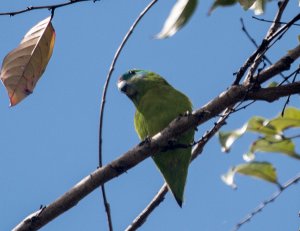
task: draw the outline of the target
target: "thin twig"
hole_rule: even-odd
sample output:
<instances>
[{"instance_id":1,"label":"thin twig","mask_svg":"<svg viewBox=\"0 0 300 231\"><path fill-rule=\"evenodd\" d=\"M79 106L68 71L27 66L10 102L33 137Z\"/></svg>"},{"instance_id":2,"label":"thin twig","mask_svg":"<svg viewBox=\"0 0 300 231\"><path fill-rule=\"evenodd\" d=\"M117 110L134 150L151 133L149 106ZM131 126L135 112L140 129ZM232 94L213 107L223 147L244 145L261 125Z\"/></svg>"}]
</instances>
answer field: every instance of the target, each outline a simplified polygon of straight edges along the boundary
<instances>
[{"instance_id":1,"label":"thin twig","mask_svg":"<svg viewBox=\"0 0 300 231\"><path fill-rule=\"evenodd\" d=\"M250 34L246 28L246 26L245 26L243 18L240 19L242 27L243 28L241 28L243 32L244 32L246 36L252 43L256 48L258 48L258 44L257 43L254 39ZM263 59L270 65L272 65L273 64L269 58L265 55L264 54ZM280 75L284 80L285 78L285 77L281 72Z\"/></svg>"},{"instance_id":2,"label":"thin twig","mask_svg":"<svg viewBox=\"0 0 300 231\"><path fill-rule=\"evenodd\" d=\"M266 39L263 41L266 41L266 44L265 51L258 55L257 58L257 59L261 59L261 58L269 48L273 46L277 41L281 39L284 35L296 21L300 20L300 14L298 14L286 24L280 28Z\"/></svg>"},{"instance_id":3,"label":"thin twig","mask_svg":"<svg viewBox=\"0 0 300 231\"><path fill-rule=\"evenodd\" d=\"M243 110L250 106L251 105L256 102L256 100L252 100L254 101L251 101L245 105L241 106L239 105L235 107L234 111L237 112L241 110Z\"/></svg>"},{"instance_id":4,"label":"thin twig","mask_svg":"<svg viewBox=\"0 0 300 231\"><path fill-rule=\"evenodd\" d=\"M288 95L287 99L282 110L281 115L283 118L285 110L290 100L290 96L292 95ZM296 71L293 78L292 83L294 83L296 78L299 73L299 68L297 72Z\"/></svg>"},{"instance_id":5,"label":"thin twig","mask_svg":"<svg viewBox=\"0 0 300 231\"><path fill-rule=\"evenodd\" d=\"M102 140L103 122L106 99L107 92L110 80L115 67L115 65L121 52L130 36L135 28L143 17L151 8L158 0L153 0L148 4L136 19L127 32L123 39L114 56L108 72L104 86L101 103L100 107L99 130L99 167L103 167L102 154ZM113 230L112 223L110 207L106 196L104 184L101 187L102 194L106 213L109 226L109 230L111 231Z\"/></svg>"},{"instance_id":6,"label":"thin twig","mask_svg":"<svg viewBox=\"0 0 300 231\"><path fill-rule=\"evenodd\" d=\"M160 204L164 199L165 196L168 191L168 188L166 183L164 183L164 184L159 191L152 200L146 207L135 219L126 229L125 231L132 231L136 230L143 225L149 216Z\"/></svg>"},{"instance_id":7,"label":"thin twig","mask_svg":"<svg viewBox=\"0 0 300 231\"><path fill-rule=\"evenodd\" d=\"M280 24L277 23L281 20L281 18L283 13L289 1L290 0L285 0L281 2L280 1L279 7L277 13L274 18L274 20L272 24L268 30L266 35L263 40L257 51L258 51L250 67L246 77L245 78L244 83L253 83L253 78L254 74L258 67L261 62L262 58L270 47L274 44L277 40L271 44L272 41L276 38L280 37L289 29L291 25L289 23L285 25L281 28L279 28Z\"/></svg>"},{"instance_id":8,"label":"thin twig","mask_svg":"<svg viewBox=\"0 0 300 231\"><path fill-rule=\"evenodd\" d=\"M29 6L25 9L20 10L18 11L4 12L0 12L0 16L13 16L24 13L35 10L39 10L46 9L51 10L55 9L69 5L81 2L86 2L90 1L95 3L96 2L101 0L69 0L69 1L62 3L50 5L33 6Z\"/></svg>"},{"instance_id":9,"label":"thin twig","mask_svg":"<svg viewBox=\"0 0 300 231\"><path fill-rule=\"evenodd\" d=\"M268 20L259 18L255 16L252 16L252 18L257 20L260 21L265 22L272 23L275 21L271 20ZM280 21L276 23L283 25L287 24L287 22L282 22ZM292 24L295 26L300 26L300 24L296 23Z\"/></svg>"},{"instance_id":10,"label":"thin twig","mask_svg":"<svg viewBox=\"0 0 300 231\"><path fill-rule=\"evenodd\" d=\"M278 86L282 86L285 82L290 83L288 80L295 75L295 74L300 72L300 67L297 68L297 69L284 78L284 80L278 84Z\"/></svg>"},{"instance_id":11,"label":"thin twig","mask_svg":"<svg viewBox=\"0 0 300 231\"><path fill-rule=\"evenodd\" d=\"M254 216L260 212L269 204L275 201L280 195L284 190L300 181L300 173L293 178L289 180L277 191L268 199L264 201L259 205L243 219L235 225L235 226L232 231L236 231L243 225L251 220Z\"/></svg>"},{"instance_id":12,"label":"thin twig","mask_svg":"<svg viewBox=\"0 0 300 231\"><path fill-rule=\"evenodd\" d=\"M272 24L267 33L267 34L260 44L257 49L246 61L238 71L236 75L236 77L232 85L236 85L240 83L241 80L245 74L248 69L250 68L250 70L249 71L246 79L249 79L248 75L249 76L251 76L254 71L255 67L252 67L252 71L250 67L250 66L258 60L259 53L260 54L264 54L266 49L271 41L269 41L266 39L270 32L271 30L274 34L274 25L276 25L277 24ZM279 8L278 12L275 17L274 22L280 21L280 18L282 13L278 13L285 10L284 9L286 5L288 2L288 0L285 0L281 5ZM273 39L272 37L270 40Z\"/></svg>"},{"instance_id":13,"label":"thin twig","mask_svg":"<svg viewBox=\"0 0 300 231\"><path fill-rule=\"evenodd\" d=\"M290 137L287 138L289 139L293 139L300 138L300 134L298 135L294 135Z\"/></svg>"},{"instance_id":14,"label":"thin twig","mask_svg":"<svg viewBox=\"0 0 300 231\"><path fill-rule=\"evenodd\" d=\"M266 38L268 38L274 34L280 27L281 24L280 21L282 17L282 15L289 1L290 0L282 0L278 1L278 6L279 8L270 28L268 31Z\"/></svg>"},{"instance_id":15,"label":"thin twig","mask_svg":"<svg viewBox=\"0 0 300 231\"><path fill-rule=\"evenodd\" d=\"M215 123L213 128L205 133L200 140L197 145L193 148L192 155L192 160L193 160L199 155L202 153L204 147L207 143L221 128L223 126L226 124L226 121L231 114L233 112L223 112L216 123Z\"/></svg>"}]
</instances>

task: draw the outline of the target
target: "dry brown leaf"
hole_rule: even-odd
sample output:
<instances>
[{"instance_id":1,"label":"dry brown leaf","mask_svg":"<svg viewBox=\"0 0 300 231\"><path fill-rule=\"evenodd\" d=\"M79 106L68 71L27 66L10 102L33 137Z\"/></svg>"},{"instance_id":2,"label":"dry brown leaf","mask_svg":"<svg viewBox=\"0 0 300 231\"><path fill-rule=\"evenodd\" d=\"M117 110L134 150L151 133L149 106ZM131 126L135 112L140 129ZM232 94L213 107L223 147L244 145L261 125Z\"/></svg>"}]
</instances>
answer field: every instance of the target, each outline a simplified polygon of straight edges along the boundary
<instances>
[{"instance_id":1,"label":"dry brown leaf","mask_svg":"<svg viewBox=\"0 0 300 231\"><path fill-rule=\"evenodd\" d=\"M0 75L1 79L7 90L10 101L10 106L14 106L27 96L32 93L37 82L45 70L52 54L55 40L55 32L51 22L51 17L48 17L29 30L20 43L19 46L6 55L3 61Z\"/></svg>"}]
</instances>

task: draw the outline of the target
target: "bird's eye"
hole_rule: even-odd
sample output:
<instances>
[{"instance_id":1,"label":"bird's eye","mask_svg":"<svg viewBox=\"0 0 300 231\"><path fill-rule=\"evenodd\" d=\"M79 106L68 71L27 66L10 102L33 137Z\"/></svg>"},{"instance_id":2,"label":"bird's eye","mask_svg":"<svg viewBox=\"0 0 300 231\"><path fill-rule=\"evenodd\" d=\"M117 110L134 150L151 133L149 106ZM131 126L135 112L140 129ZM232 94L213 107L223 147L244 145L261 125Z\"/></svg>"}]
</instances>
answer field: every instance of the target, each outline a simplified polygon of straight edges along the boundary
<instances>
[{"instance_id":1,"label":"bird's eye","mask_svg":"<svg viewBox=\"0 0 300 231\"><path fill-rule=\"evenodd\" d=\"M129 74L134 75L136 74L136 71L135 70L131 70L130 69Z\"/></svg>"}]
</instances>

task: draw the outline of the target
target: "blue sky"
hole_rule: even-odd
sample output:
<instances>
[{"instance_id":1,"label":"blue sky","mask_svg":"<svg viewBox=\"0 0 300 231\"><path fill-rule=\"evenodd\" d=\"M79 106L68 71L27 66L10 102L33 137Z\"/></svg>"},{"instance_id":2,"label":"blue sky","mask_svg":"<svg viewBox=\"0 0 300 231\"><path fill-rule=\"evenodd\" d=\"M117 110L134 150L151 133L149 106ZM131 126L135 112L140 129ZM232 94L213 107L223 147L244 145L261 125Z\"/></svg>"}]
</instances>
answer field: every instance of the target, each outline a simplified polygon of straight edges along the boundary
<instances>
[{"instance_id":1,"label":"blue sky","mask_svg":"<svg viewBox=\"0 0 300 231\"><path fill-rule=\"evenodd\" d=\"M44 74L32 95L13 108L8 107L8 98L4 87L0 87L0 181L2 186L0 200L0 230L10 230L25 217L39 208L50 203L95 169L98 164L98 118L103 85L113 56L123 37L132 23L149 1L132 0L114 1L102 1L95 3L81 3L56 10L53 24L56 31L56 43L52 57ZM252 12L245 12L238 6L216 10L211 17L206 16L211 1L201 1L189 24L173 37L165 40L156 40L152 37L158 33L175 1L159 1L143 19L129 40L118 61L109 86L104 121L103 141L104 163L108 163L136 145L139 141L133 126L134 107L130 101L117 90L116 83L118 77L128 69L137 68L155 71L163 76L174 86L189 96L197 109L226 89L233 82L233 75L255 49L241 31L240 16L244 19L249 31L258 42L263 38L269 25L252 19ZM189 230L218 231L229 230L251 210L277 190L274 185L245 177L237 177L238 189L234 191L220 181L220 176L231 166L242 162L242 155L248 148L255 135L247 135L240 140L229 154L222 154L216 136L206 146L203 153L190 167L183 208L179 208L169 193L164 202L150 217L141 230ZM163 183L163 179L150 158L139 165L106 185L108 197L110 202L115 230L124 230L153 197ZM297 230L300 224L298 214L300 206L299 185L294 185L249 223L242 227L242 231L261 230ZM100 190L96 190L76 206L43 228L44 231L57 230L106 230L107 226ZM49 16L47 9L19 15L14 17L4 16L0 18L1 33L0 58L4 58L7 53L18 45L25 33L38 22ZM259 102L231 116L223 130L229 130L242 126L253 114L272 118L282 110L285 100L280 100L273 104ZM299 162L281 155L260 154L257 159L271 161L277 167L280 183L284 182L299 172ZM298 28L293 28L268 55L274 62L297 44ZM1 2L0 12L22 9L30 5L46 4L60 1L25 1L10 0ZM283 20L287 20L298 13L297 3L291 2ZM272 19L276 8L276 2L268 5L264 19ZM198 128L197 139L213 125L213 120ZM299 107L299 96L293 96L289 105Z\"/></svg>"}]
</instances>

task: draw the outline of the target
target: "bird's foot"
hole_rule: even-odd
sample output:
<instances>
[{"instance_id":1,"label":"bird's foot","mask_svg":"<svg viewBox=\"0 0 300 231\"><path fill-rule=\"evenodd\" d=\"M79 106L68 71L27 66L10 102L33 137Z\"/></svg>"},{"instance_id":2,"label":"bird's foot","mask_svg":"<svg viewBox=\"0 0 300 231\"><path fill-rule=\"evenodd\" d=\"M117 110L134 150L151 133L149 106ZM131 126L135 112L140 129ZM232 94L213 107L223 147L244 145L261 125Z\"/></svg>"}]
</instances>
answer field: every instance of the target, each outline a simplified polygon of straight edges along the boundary
<instances>
[{"instance_id":1,"label":"bird's foot","mask_svg":"<svg viewBox=\"0 0 300 231\"><path fill-rule=\"evenodd\" d=\"M193 114L189 111L185 111L187 112L181 113L179 114L177 118L177 120L180 120L181 117L185 117L190 115Z\"/></svg>"},{"instance_id":2,"label":"bird's foot","mask_svg":"<svg viewBox=\"0 0 300 231\"><path fill-rule=\"evenodd\" d=\"M140 146L141 146L145 144L149 144L151 142L151 138L152 137L148 136L137 145Z\"/></svg>"}]
</instances>

